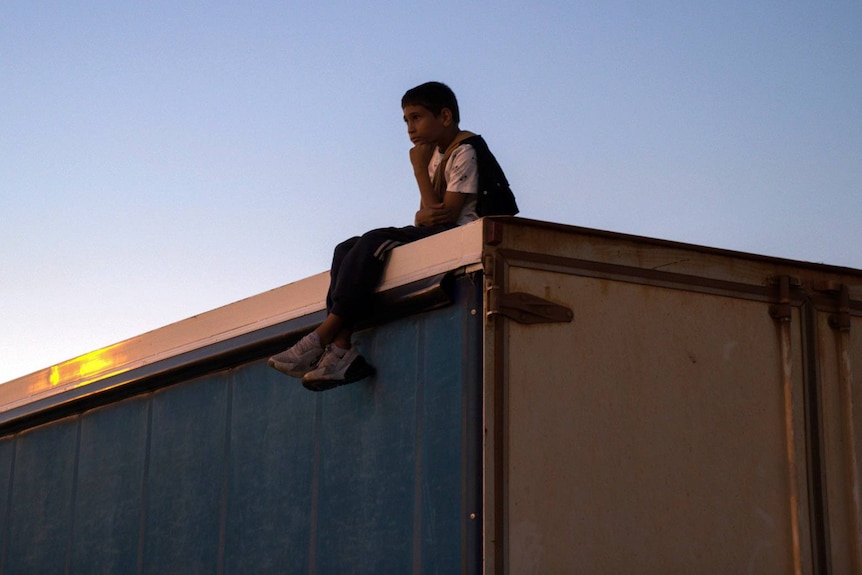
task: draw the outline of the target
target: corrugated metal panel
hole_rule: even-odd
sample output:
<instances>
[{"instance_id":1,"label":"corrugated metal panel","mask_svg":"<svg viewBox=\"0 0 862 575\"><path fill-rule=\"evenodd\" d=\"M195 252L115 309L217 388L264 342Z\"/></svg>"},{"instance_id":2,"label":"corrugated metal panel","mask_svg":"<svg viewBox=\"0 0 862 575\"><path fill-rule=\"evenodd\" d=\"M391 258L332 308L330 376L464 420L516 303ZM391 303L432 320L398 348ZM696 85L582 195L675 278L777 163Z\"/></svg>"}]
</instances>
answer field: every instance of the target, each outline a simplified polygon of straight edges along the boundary
<instances>
[{"instance_id":1,"label":"corrugated metal panel","mask_svg":"<svg viewBox=\"0 0 862 575\"><path fill-rule=\"evenodd\" d=\"M70 544L70 572L83 573L136 573L144 506L144 490L147 464L150 400L146 397L137 397L110 406L92 410L80 417L80 440L73 512L74 524L69 534Z\"/></svg>"},{"instance_id":2,"label":"corrugated metal panel","mask_svg":"<svg viewBox=\"0 0 862 575\"><path fill-rule=\"evenodd\" d=\"M15 445L15 439L12 437L4 437L0 439L0 567L5 563L6 550L8 546L9 531L7 530L10 505L11 486Z\"/></svg>"},{"instance_id":3,"label":"corrugated metal panel","mask_svg":"<svg viewBox=\"0 0 862 575\"><path fill-rule=\"evenodd\" d=\"M314 498L317 468L315 456L315 439L321 431L316 425L319 401L314 394L307 393L294 381L287 381L278 373L260 366L249 367L235 371L232 384L231 432L229 449L231 462L228 489L227 515L230 519L226 526L225 573L311 573L308 564L313 551L312 540Z\"/></svg>"},{"instance_id":4,"label":"corrugated metal panel","mask_svg":"<svg viewBox=\"0 0 862 575\"><path fill-rule=\"evenodd\" d=\"M11 492L5 494L11 506L5 518L4 532L9 535L5 544L3 573L63 573L69 551L70 535L74 527L73 506L75 492L78 422L77 418L69 418L22 433L16 438L12 467Z\"/></svg>"},{"instance_id":5,"label":"corrugated metal panel","mask_svg":"<svg viewBox=\"0 0 862 575\"><path fill-rule=\"evenodd\" d=\"M309 392L259 359L170 385L0 439L0 503L0 533L2 573L156 573L162 574L229 573L477 573L480 527L468 514L478 512L480 423L476 421L479 387L479 356L464 349L479 350L481 323L473 312L481 300L481 289L471 278L463 277L455 285L456 304L359 332L358 344L379 369L374 378L322 394Z\"/></svg>"},{"instance_id":6,"label":"corrugated metal panel","mask_svg":"<svg viewBox=\"0 0 862 575\"><path fill-rule=\"evenodd\" d=\"M218 568L227 452L225 442L228 428L228 373L221 373L157 391L152 398L152 419L146 497L146 511L143 554L143 574L214 573Z\"/></svg>"}]
</instances>

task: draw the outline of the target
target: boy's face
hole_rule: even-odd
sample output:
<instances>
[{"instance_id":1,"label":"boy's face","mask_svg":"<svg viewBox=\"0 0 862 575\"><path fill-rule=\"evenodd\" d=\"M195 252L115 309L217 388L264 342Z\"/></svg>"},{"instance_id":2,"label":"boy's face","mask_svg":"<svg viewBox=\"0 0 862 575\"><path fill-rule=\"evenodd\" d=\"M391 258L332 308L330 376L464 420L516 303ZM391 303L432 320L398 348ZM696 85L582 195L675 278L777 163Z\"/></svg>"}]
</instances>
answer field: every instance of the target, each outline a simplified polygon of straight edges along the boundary
<instances>
[{"instance_id":1,"label":"boy's face","mask_svg":"<svg viewBox=\"0 0 862 575\"><path fill-rule=\"evenodd\" d=\"M408 105L403 108L404 120L407 126L408 136L413 144L437 144L445 134L452 121L451 111L447 108L443 109L437 117L428 109L420 105Z\"/></svg>"}]
</instances>

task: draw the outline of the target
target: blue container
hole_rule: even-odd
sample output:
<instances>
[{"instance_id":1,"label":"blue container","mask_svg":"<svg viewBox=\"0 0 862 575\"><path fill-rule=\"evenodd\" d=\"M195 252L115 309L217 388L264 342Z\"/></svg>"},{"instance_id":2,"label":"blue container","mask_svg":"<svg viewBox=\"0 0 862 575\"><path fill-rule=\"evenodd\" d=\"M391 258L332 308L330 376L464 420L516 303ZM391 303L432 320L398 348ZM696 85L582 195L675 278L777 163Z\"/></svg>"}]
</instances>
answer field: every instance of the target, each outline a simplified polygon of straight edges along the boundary
<instances>
[{"instance_id":1,"label":"blue container","mask_svg":"<svg viewBox=\"0 0 862 575\"><path fill-rule=\"evenodd\" d=\"M324 393L314 393L266 365L266 358L312 328L322 316L316 312L108 377L84 391L69 390L3 413L5 434L0 441L0 574L283 574L478 573L480 569L481 365L481 322L472 311L481 307L481 281L464 274L457 279L442 277L394 290L379 306L399 315L385 318L370 313L356 343L377 369L376 377Z\"/></svg>"}]
</instances>

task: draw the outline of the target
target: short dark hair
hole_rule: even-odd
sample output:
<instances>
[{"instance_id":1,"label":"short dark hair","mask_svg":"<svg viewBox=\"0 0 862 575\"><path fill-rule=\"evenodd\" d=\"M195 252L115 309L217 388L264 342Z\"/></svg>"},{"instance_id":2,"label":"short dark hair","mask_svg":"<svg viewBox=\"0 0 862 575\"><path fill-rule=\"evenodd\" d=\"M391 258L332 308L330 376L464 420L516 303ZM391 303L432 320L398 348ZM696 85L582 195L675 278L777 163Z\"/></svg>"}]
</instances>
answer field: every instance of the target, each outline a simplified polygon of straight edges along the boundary
<instances>
[{"instance_id":1,"label":"short dark hair","mask_svg":"<svg viewBox=\"0 0 862 575\"><path fill-rule=\"evenodd\" d=\"M446 85L439 82L427 82L411 89L406 92L402 98L401 105L402 109L409 105L419 105L424 107L431 111L435 116L439 116L443 109L447 108L451 111L454 123L459 125L460 119L459 109L455 93Z\"/></svg>"}]
</instances>

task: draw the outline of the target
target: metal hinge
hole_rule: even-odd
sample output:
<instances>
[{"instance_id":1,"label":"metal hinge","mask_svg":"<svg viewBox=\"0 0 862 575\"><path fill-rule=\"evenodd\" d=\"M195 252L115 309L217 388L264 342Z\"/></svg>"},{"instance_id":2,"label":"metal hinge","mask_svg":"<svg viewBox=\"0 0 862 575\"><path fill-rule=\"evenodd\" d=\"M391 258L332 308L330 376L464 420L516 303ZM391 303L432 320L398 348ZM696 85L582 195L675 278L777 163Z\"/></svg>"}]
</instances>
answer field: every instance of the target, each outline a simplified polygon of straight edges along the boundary
<instances>
[{"instance_id":1,"label":"metal hinge","mask_svg":"<svg viewBox=\"0 0 862 575\"><path fill-rule=\"evenodd\" d=\"M569 308L534 295L522 292L508 293L501 293L499 287L491 287L489 291L489 307L488 316L501 315L519 323L529 324L563 322L571 322L574 316L573 311Z\"/></svg>"},{"instance_id":2,"label":"metal hinge","mask_svg":"<svg viewBox=\"0 0 862 575\"><path fill-rule=\"evenodd\" d=\"M778 303L770 306L769 311L770 316L775 320L781 322L790 322L792 315L791 294L790 296L791 287L798 287L802 284L799 279L791 276L784 275L776 277L770 277L768 283L777 286L778 296Z\"/></svg>"},{"instance_id":3,"label":"metal hinge","mask_svg":"<svg viewBox=\"0 0 862 575\"><path fill-rule=\"evenodd\" d=\"M837 295L837 300L838 312L829 316L828 320L830 327L839 331L849 332L851 328L851 320L849 290L848 285L830 281L822 281L814 283L813 289L819 292Z\"/></svg>"}]
</instances>

